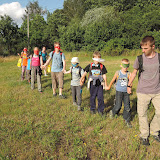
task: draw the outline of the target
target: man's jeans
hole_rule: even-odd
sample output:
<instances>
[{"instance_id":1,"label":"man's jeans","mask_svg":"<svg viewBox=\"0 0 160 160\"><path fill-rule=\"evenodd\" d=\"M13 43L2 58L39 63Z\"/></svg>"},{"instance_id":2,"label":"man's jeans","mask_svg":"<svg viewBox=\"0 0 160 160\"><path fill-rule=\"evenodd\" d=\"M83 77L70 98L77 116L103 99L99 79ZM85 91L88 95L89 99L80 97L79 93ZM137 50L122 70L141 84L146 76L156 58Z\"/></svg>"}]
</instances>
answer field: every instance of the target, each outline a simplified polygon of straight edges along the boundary
<instances>
[{"instance_id":1,"label":"man's jeans","mask_svg":"<svg viewBox=\"0 0 160 160\"><path fill-rule=\"evenodd\" d=\"M126 92L122 92L116 91L116 99L115 104L112 110L113 114L114 117L116 113L117 114L118 114L122 106L122 101L124 102L124 106L123 117L127 122L129 122L131 118L131 114L130 111L131 113L130 104L130 98L128 93Z\"/></svg>"}]
</instances>

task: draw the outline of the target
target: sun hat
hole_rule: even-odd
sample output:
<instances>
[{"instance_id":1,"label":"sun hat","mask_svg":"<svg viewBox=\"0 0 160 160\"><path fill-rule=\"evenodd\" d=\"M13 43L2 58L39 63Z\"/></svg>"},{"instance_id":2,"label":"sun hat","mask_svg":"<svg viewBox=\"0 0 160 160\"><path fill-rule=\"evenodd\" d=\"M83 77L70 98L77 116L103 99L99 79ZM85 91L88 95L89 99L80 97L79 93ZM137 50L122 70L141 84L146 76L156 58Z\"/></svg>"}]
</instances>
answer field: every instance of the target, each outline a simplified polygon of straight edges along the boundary
<instances>
[{"instance_id":1,"label":"sun hat","mask_svg":"<svg viewBox=\"0 0 160 160\"><path fill-rule=\"evenodd\" d=\"M78 63L79 63L79 58L77 57L73 57L71 61L71 62Z\"/></svg>"}]
</instances>

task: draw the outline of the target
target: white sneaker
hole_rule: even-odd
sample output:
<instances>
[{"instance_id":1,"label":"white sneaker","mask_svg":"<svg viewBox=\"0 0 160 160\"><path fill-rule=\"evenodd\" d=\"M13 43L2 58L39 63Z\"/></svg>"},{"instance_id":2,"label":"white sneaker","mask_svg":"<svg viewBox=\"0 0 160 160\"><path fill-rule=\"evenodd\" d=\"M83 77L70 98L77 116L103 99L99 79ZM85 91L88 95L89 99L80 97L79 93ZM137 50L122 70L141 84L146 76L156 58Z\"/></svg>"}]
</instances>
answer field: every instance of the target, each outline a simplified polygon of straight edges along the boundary
<instances>
[{"instance_id":1,"label":"white sneaker","mask_svg":"<svg viewBox=\"0 0 160 160\"><path fill-rule=\"evenodd\" d=\"M78 111L81 111L81 107L79 105L77 108Z\"/></svg>"},{"instance_id":2,"label":"white sneaker","mask_svg":"<svg viewBox=\"0 0 160 160\"><path fill-rule=\"evenodd\" d=\"M77 103L75 102L72 103L74 104L72 105L77 106Z\"/></svg>"}]
</instances>

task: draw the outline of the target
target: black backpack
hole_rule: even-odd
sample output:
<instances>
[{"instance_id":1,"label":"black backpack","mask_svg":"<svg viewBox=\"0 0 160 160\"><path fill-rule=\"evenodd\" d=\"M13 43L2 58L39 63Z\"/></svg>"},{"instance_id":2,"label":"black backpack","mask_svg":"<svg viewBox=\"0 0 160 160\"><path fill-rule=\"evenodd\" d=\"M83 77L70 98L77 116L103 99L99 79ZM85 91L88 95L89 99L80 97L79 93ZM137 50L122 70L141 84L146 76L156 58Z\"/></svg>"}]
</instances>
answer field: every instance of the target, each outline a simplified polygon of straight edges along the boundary
<instances>
[{"instance_id":1,"label":"black backpack","mask_svg":"<svg viewBox=\"0 0 160 160\"><path fill-rule=\"evenodd\" d=\"M137 56L139 64L139 68L138 79L139 79L142 72L144 71L143 66L143 59L142 55L138 55L140 56ZM158 53L159 65L159 74L160 72L160 53Z\"/></svg>"}]
</instances>

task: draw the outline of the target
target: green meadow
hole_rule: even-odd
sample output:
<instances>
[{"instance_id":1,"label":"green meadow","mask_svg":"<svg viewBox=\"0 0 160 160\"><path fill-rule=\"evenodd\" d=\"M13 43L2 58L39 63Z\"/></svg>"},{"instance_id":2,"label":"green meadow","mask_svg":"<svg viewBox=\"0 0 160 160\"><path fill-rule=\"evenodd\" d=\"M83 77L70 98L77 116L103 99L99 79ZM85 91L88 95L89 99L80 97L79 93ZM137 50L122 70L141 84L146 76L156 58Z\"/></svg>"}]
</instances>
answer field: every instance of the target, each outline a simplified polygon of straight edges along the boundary
<instances>
[{"instance_id":1,"label":"green meadow","mask_svg":"<svg viewBox=\"0 0 160 160\"><path fill-rule=\"evenodd\" d=\"M160 154L159 150L160 144L151 137L149 139L151 145L146 147L140 144L139 137L139 129L138 118L136 108L137 108L136 87L138 82L137 77L134 82L132 90L133 92L130 97L131 101L132 115L132 122L133 127L129 128L125 125L122 114L123 112L123 106L120 114L113 119L110 119L109 114L110 109L112 108L115 95L115 90L113 86L110 91L104 91L105 111L106 116L102 118L99 114L91 115L90 112L90 106L89 102L90 94L85 85L84 85L82 93L82 103L83 111L77 111L76 107L72 105L72 99L70 86L71 74L64 75L64 88L63 92L67 99L60 99L52 96L51 79L50 72L48 77L42 76L42 94L38 93L37 84L35 84L35 89L31 90L30 86L27 81L21 81L21 68L17 68L18 57L1 57L0 60L0 137L0 160L12 160L16 159L24 160L28 159L43 160L112 160L123 160L127 159L132 160L160 160ZM105 60L104 64L107 69L107 81L110 82L115 72L120 69L121 58L128 58L130 61L130 66L129 71L133 71L133 65L136 55L131 56L131 54L127 56L102 56ZM78 53L66 53L67 71L71 65L70 61L73 56L78 56L80 60L80 65L83 69L88 64L92 62L92 54ZM151 103L148 112L148 120L151 121L154 114L154 108Z\"/></svg>"}]
</instances>

